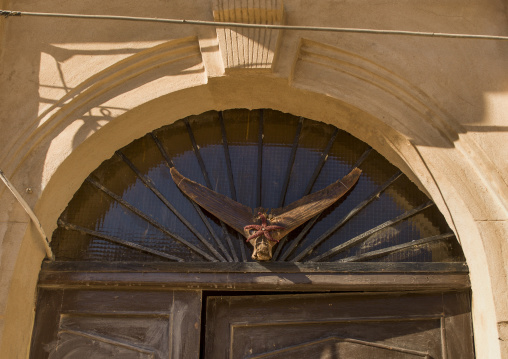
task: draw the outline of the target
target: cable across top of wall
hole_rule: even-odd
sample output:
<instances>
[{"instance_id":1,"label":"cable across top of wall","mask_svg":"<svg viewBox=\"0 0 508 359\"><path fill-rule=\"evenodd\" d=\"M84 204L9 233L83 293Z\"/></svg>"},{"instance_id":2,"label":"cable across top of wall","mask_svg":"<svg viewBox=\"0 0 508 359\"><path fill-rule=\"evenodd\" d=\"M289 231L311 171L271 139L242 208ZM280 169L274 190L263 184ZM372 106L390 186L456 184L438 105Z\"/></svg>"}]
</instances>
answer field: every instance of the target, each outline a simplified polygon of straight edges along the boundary
<instances>
[{"instance_id":1,"label":"cable across top of wall","mask_svg":"<svg viewBox=\"0 0 508 359\"><path fill-rule=\"evenodd\" d=\"M26 12L7 10L0 10L0 15L6 17L34 16L43 17L70 18L100 20L111 20L164 23L183 25L208 26L219 27L246 28L273 29L295 31L308 31L354 33L385 35L398 35L407 36L430 37L466 39L491 40L508 40L508 36L465 34L452 33L430 32L395 30L386 30L355 28L327 27L272 24L256 24L229 22L221 22L198 20L174 19L170 19L147 17L114 16L112 15L91 15L75 14L53 13Z\"/></svg>"}]
</instances>

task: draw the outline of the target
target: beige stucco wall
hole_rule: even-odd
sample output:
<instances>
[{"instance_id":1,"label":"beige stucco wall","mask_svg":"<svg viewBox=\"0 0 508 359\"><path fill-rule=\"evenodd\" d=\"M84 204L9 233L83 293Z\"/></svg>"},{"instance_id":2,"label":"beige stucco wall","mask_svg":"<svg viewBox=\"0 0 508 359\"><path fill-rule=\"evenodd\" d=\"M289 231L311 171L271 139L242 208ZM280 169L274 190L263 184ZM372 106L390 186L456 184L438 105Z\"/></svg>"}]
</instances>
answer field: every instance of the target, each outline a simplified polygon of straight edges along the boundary
<instances>
[{"instance_id":1,"label":"beige stucco wall","mask_svg":"<svg viewBox=\"0 0 508 359\"><path fill-rule=\"evenodd\" d=\"M475 344L478 358L508 358L508 57L508 42L292 31L264 33L262 42L253 31L238 37L238 32L217 33L216 28L109 21L56 19L21 17L0 20L0 166L35 210L48 234L56 228L56 220L86 176L119 148L151 130L192 114L231 108L270 108L333 124L368 143L399 167L435 201L463 246L471 274ZM503 0L434 0L388 2L375 0L335 1L285 1L284 16L286 24L508 35L507 9ZM2 184L0 188L0 358L24 358L28 354L37 278L44 252L38 235L20 206ZM213 20L213 1L136 1L24 2L0 2L3 8L30 11L141 16ZM265 46L264 68L231 68L232 64L253 64L252 57L240 55L259 52ZM232 54L232 45L243 50ZM237 55L239 61L227 61Z\"/></svg>"}]
</instances>

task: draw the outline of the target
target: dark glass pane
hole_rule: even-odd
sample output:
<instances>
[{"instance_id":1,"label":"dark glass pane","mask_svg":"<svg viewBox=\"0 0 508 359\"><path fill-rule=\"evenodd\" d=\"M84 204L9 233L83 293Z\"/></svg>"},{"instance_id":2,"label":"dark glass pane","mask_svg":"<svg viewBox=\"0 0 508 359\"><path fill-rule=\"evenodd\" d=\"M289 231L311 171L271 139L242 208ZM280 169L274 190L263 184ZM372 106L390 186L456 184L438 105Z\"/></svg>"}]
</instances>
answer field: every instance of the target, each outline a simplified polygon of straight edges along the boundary
<instances>
[{"instance_id":1,"label":"dark glass pane","mask_svg":"<svg viewBox=\"0 0 508 359\"><path fill-rule=\"evenodd\" d=\"M218 242L232 255L226 239L231 239L235 255L242 260L241 252L245 248L250 259L250 249L243 236L228 227L224 231L218 219L213 214L198 209L178 188L171 177L170 166L175 166L184 176L206 186L206 175L212 190L231 197L235 194L238 202L254 209L260 191L262 208L276 208L285 194L285 205L324 188L349 173L369 146L351 135L332 126L307 119L303 121L286 193L284 186L300 118L272 110L237 110L222 112L226 142L224 142L219 113L215 111L189 117L154 131L161 144L162 152L150 134L131 143L100 166L90 176L91 182L85 181L60 217L60 227L54 232L52 246L58 260L152 261L169 260L163 256L123 245L100 236L110 236L149 249L176 256L185 261L207 261L218 259L210 249L210 245L227 258ZM435 240L416 246L399 246L452 231L435 205L377 230L372 230L428 202L428 198L403 174L362 209L329 235L323 236L360 204L374 194L399 171L373 149L360 165L362 175L354 188L336 203L324 211L286 260L305 261L327 253L325 261L358 260L388 262L436 262L465 261L456 237ZM290 233L281 254L285 252L302 231L305 224ZM259 130L263 117L262 160L261 173L258 170ZM340 251L331 250L352 240L354 244ZM105 187L104 191L93 185L93 180ZM229 165L232 172L233 190L228 172ZM226 143L229 149L230 164L226 156ZM65 227L66 223L83 229ZM327 157L324 152L330 143ZM260 173L261 187L257 184Z\"/></svg>"},{"instance_id":2,"label":"dark glass pane","mask_svg":"<svg viewBox=\"0 0 508 359\"><path fill-rule=\"evenodd\" d=\"M258 150L257 138L259 127L259 111L252 111L234 110L232 111L225 111L223 115L228 139L231 162L238 202L251 207L256 207L256 194Z\"/></svg>"}]
</instances>

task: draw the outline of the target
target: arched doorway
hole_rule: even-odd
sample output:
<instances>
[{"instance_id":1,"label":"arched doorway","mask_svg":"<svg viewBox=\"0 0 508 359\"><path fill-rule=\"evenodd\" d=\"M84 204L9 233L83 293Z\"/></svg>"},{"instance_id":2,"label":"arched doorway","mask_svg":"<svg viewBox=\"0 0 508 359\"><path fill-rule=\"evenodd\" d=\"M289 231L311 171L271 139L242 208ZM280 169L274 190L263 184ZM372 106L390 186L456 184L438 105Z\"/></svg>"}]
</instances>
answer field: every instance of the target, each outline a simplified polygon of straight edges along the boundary
<instances>
[{"instance_id":1,"label":"arched doorway","mask_svg":"<svg viewBox=\"0 0 508 359\"><path fill-rule=\"evenodd\" d=\"M39 304L32 348L32 357L71 357L75 355L134 357L228 357L277 358L318 352L328 357L371 355L393 358L472 356L472 348L468 277L461 248L438 210L412 182L366 144L335 127L271 110L235 110L197 115L152 132L120 150L89 176L60 218L52 243L58 262L45 265L41 273ZM249 259L249 248L239 236L210 213L202 210L180 192L168 172L173 165L186 176L251 207L280 208L339 179L356 167L362 168L362 178L348 195L283 239L275 248L272 261L257 263Z\"/></svg>"}]
</instances>

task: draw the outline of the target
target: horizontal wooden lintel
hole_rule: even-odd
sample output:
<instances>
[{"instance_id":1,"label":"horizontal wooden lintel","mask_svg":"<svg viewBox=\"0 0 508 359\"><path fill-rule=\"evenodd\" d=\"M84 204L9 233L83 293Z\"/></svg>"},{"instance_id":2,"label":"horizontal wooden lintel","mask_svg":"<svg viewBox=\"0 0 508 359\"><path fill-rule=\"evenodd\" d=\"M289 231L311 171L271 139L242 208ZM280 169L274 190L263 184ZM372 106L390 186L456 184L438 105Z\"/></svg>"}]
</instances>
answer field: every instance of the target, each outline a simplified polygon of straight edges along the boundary
<instances>
[{"instance_id":1,"label":"horizontal wooden lintel","mask_svg":"<svg viewBox=\"0 0 508 359\"><path fill-rule=\"evenodd\" d=\"M179 263L157 262L69 262L63 261L57 262L45 261L42 266L43 272L73 272L77 271L96 272L141 272L145 273L156 272L215 273L298 273L306 272L311 273L470 273L465 262L408 263L400 262L355 262L351 263L327 262L322 263L316 262L299 263L285 262L239 262L227 263L193 262Z\"/></svg>"},{"instance_id":2,"label":"horizontal wooden lintel","mask_svg":"<svg viewBox=\"0 0 508 359\"><path fill-rule=\"evenodd\" d=\"M240 263L136 263L128 262L106 263L84 262L54 262L44 264L40 275L39 286L43 288L85 288L162 289L242 290L298 291L365 291L410 290L462 290L470 287L467 265L460 263Z\"/></svg>"}]
</instances>

